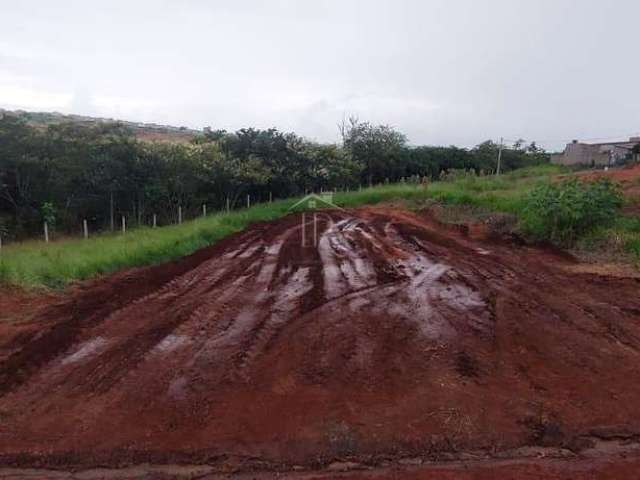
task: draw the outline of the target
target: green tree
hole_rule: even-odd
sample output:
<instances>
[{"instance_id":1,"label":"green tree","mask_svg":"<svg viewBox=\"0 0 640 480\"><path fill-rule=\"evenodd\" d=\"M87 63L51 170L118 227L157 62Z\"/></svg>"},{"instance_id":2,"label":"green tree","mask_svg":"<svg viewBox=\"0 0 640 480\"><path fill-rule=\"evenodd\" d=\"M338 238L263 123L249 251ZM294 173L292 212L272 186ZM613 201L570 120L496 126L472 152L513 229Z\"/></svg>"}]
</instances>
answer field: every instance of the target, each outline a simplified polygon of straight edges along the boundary
<instances>
[{"instance_id":1,"label":"green tree","mask_svg":"<svg viewBox=\"0 0 640 480\"><path fill-rule=\"evenodd\" d=\"M401 170L400 165L406 143L406 136L387 125L381 125L375 126L367 122L360 123L357 119L351 118L346 126L341 126L344 148L348 150L353 160L363 166L362 173L365 181L370 185L377 182L383 182L386 178L397 179Z\"/></svg>"}]
</instances>

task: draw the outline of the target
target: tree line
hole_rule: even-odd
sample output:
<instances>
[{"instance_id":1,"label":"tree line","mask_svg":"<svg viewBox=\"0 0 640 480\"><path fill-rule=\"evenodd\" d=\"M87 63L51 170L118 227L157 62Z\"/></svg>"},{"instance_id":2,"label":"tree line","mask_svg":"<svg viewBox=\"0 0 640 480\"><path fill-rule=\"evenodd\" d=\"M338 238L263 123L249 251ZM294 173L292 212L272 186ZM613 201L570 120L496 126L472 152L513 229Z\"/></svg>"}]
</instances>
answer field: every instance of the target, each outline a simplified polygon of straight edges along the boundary
<instances>
[{"instance_id":1,"label":"tree line","mask_svg":"<svg viewBox=\"0 0 640 480\"><path fill-rule=\"evenodd\" d=\"M339 126L342 140L339 144L323 144L274 129L245 128L232 132L207 128L189 143L148 142L137 139L129 128L117 122L88 125L71 122L34 127L9 113L0 117L0 235L21 239L40 231L44 219L59 232L76 233L85 218L93 230L115 228L121 215L127 217L129 225L149 224L152 216L157 215L158 224L176 223L179 205L185 218L196 215L202 204L207 204L209 211L242 206L247 194L255 201L300 195L310 191L351 189L412 176L435 178L452 169L467 169L488 173L495 171L498 147L494 142L487 141L472 149L431 146L410 146L402 133L387 125L375 125L352 118ZM503 150L502 171L549 161L548 155L533 143L529 145L519 142Z\"/></svg>"}]
</instances>

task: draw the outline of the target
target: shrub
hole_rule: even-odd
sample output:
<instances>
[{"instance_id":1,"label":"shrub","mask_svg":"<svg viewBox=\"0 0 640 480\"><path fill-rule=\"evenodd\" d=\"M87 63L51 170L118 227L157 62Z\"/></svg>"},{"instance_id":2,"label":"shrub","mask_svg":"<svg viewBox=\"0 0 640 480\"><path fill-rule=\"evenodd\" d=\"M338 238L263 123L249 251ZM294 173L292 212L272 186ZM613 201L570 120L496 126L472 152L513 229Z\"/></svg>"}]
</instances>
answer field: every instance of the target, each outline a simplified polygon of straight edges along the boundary
<instances>
[{"instance_id":1,"label":"shrub","mask_svg":"<svg viewBox=\"0 0 640 480\"><path fill-rule=\"evenodd\" d=\"M594 182L582 182L575 179L570 179L559 183L549 183L541 184L532 191L527 198L521 218L521 224L523 231L536 241L547 240L563 246L573 246L579 237L599 227L610 225L615 221L616 215L623 202L622 194L619 186L608 179L601 179Z\"/></svg>"},{"instance_id":2,"label":"shrub","mask_svg":"<svg viewBox=\"0 0 640 480\"><path fill-rule=\"evenodd\" d=\"M54 226L56 221L56 210L54 206L51 202L46 202L42 204L41 209L42 221L47 222L50 226Z\"/></svg>"},{"instance_id":3,"label":"shrub","mask_svg":"<svg viewBox=\"0 0 640 480\"><path fill-rule=\"evenodd\" d=\"M625 246L626 251L632 254L636 257L639 262L640 260L640 238L633 238L626 241Z\"/></svg>"}]
</instances>

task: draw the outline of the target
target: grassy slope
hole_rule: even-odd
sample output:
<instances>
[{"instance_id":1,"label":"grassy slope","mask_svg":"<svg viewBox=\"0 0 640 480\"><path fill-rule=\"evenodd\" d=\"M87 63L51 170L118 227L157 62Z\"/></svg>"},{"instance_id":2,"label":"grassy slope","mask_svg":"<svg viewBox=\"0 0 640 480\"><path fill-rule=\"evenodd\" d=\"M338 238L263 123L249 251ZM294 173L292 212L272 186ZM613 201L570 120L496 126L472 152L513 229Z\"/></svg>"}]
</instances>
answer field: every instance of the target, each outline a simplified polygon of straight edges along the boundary
<instances>
[{"instance_id":1,"label":"grassy slope","mask_svg":"<svg viewBox=\"0 0 640 480\"><path fill-rule=\"evenodd\" d=\"M158 263L183 256L259 221L272 220L285 215L295 200L283 200L267 204L259 204L249 209L223 214L217 214L178 225L155 229L143 228L132 230L125 235L105 234L94 237L86 241L82 239L61 241L48 244L38 241L27 242L4 247L0 256L0 282L27 287L60 287L74 280L83 279L129 267ZM537 182L548 181L550 175L559 172L558 167L546 166L520 170L500 177L463 178L452 181L432 183L427 187L405 184L394 184L337 194L334 201L345 208L397 199L411 202L432 199L451 204L467 204L491 211L498 211L516 214L522 209L524 198Z\"/></svg>"},{"instance_id":2,"label":"grassy slope","mask_svg":"<svg viewBox=\"0 0 640 480\"><path fill-rule=\"evenodd\" d=\"M609 256L625 256L630 257L630 260L636 263L640 266L640 217L620 216L611 227L598 229L578 241L578 248L584 252L588 252L596 256L603 254Z\"/></svg>"}]
</instances>

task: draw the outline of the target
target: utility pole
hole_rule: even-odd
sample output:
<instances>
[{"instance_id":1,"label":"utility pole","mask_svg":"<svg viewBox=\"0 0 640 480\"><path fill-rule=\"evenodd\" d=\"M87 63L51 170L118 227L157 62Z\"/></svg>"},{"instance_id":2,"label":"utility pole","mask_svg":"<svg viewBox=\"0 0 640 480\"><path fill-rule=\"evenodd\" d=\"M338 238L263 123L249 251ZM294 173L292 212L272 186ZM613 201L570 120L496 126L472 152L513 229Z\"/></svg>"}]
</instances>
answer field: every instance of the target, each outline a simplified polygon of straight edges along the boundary
<instances>
[{"instance_id":1,"label":"utility pole","mask_svg":"<svg viewBox=\"0 0 640 480\"><path fill-rule=\"evenodd\" d=\"M503 139L501 136L500 141L498 153L496 175L500 175L501 171L501 162L503 147Z\"/></svg>"}]
</instances>

